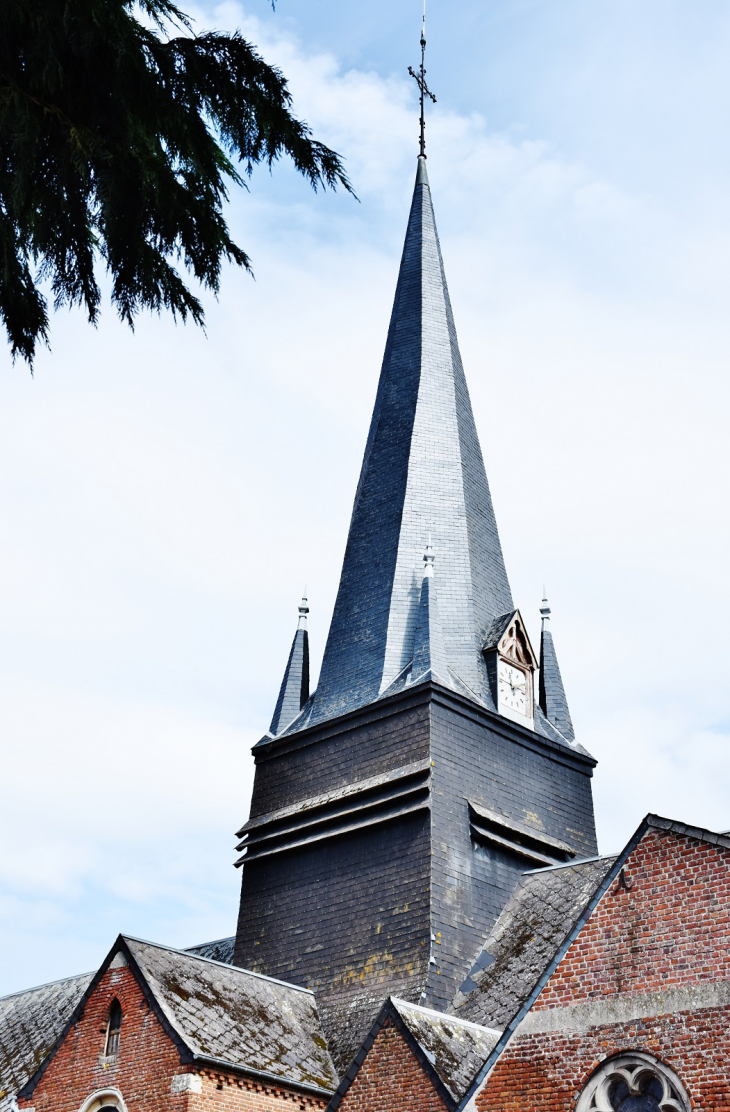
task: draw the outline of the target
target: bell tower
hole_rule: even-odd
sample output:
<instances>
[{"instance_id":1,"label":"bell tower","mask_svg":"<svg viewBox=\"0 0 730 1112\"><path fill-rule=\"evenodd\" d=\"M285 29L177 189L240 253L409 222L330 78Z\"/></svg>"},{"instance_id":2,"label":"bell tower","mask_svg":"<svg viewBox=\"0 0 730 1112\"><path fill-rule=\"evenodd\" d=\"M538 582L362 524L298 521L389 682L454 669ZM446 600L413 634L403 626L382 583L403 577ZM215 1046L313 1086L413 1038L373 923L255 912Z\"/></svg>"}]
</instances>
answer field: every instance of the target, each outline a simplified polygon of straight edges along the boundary
<instances>
[{"instance_id":1,"label":"bell tower","mask_svg":"<svg viewBox=\"0 0 730 1112\"><path fill-rule=\"evenodd\" d=\"M296 638L272 728L254 748L256 769L250 817L240 832L242 890L235 959L241 965L315 990L336 1061L342 1070L388 994L446 1009L523 871L597 852L590 782L595 761L574 739L550 633L543 634L541 650L545 681L537 678L538 662L510 588L458 345L423 153L420 157L378 390L354 504L338 592L317 688L305 701Z\"/></svg>"}]
</instances>

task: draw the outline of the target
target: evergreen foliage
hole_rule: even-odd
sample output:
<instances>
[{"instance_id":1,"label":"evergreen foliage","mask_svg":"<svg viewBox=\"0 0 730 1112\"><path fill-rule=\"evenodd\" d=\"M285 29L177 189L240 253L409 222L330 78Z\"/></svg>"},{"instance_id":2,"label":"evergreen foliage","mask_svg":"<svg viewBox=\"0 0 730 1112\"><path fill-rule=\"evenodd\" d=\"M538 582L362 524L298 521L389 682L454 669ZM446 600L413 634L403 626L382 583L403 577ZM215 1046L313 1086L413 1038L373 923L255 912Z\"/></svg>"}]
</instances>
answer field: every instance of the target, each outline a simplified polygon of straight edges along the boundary
<instances>
[{"instance_id":1,"label":"evergreen foliage","mask_svg":"<svg viewBox=\"0 0 730 1112\"><path fill-rule=\"evenodd\" d=\"M286 153L313 187L350 187L337 154L311 138L310 129L292 115L290 93L283 73L267 64L239 34L192 33L188 19L170 0L0 0L0 313L14 354L32 362L39 341L49 342L48 304L38 284L48 279L56 305L83 305L92 324L98 319L101 294L94 270L103 259L112 280L112 299L122 319L132 325L140 309L171 310L173 315L203 323L203 309L174 264L181 264L202 286L218 291L222 263L227 259L250 270L249 256L231 238L222 211L229 183L241 184L257 162L270 164Z\"/></svg>"}]
</instances>

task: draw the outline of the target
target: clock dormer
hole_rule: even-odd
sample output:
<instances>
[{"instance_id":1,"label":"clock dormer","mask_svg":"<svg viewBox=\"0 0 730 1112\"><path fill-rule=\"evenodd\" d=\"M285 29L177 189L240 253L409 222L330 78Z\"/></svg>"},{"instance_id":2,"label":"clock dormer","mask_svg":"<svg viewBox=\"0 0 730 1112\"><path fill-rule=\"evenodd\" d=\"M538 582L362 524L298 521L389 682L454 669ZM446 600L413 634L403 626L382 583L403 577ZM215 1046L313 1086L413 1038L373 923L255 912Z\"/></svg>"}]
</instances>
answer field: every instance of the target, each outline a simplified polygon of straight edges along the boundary
<instances>
[{"instance_id":1,"label":"clock dormer","mask_svg":"<svg viewBox=\"0 0 730 1112\"><path fill-rule=\"evenodd\" d=\"M488 631L484 647L484 652L492 693L497 710L502 715L530 729L534 729L534 677L537 661L519 611L515 610L494 620Z\"/></svg>"}]
</instances>

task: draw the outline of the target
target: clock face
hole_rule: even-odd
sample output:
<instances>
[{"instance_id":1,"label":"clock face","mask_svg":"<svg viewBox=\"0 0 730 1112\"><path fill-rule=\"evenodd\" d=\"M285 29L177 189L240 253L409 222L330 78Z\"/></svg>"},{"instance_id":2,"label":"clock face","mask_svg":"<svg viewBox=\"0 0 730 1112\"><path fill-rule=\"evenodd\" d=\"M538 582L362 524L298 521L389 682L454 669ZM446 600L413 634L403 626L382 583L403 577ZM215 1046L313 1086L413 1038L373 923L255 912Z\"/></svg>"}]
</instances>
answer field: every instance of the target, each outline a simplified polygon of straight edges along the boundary
<instances>
[{"instance_id":1,"label":"clock face","mask_svg":"<svg viewBox=\"0 0 730 1112\"><path fill-rule=\"evenodd\" d=\"M503 660L498 661L498 691L500 708L504 707L523 715L531 717L531 708L528 708L528 683L526 673Z\"/></svg>"}]
</instances>

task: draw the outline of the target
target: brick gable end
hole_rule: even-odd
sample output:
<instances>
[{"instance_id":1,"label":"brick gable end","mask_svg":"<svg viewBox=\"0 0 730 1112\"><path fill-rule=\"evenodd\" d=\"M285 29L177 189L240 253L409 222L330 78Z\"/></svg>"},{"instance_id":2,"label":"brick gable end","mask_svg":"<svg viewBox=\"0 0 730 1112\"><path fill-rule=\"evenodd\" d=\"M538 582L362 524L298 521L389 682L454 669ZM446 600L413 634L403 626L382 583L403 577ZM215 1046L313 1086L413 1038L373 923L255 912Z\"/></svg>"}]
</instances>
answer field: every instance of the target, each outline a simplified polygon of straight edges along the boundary
<instances>
[{"instance_id":1,"label":"brick gable end","mask_svg":"<svg viewBox=\"0 0 730 1112\"><path fill-rule=\"evenodd\" d=\"M121 1092L130 1112L183 1112L187 1112L187 1094L171 1094L172 1076L184 1072L178 1052L150 1007L132 971L127 968L108 969L87 1001L80 1019L68 1032L35 1088L31 1100L19 1102L19 1108L33 1108L37 1112L76 1112L92 1093L103 1088L116 1088ZM110 1005L116 997L122 1008L122 1024L117 1059L112 1065L102 1063Z\"/></svg>"},{"instance_id":2,"label":"brick gable end","mask_svg":"<svg viewBox=\"0 0 730 1112\"><path fill-rule=\"evenodd\" d=\"M338 1112L391 1112L395 1109L412 1109L421 1112L444 1112L446 1107L423 1069L392 1020L388 1019L378 1033L355 1078L343 1098Z\"/></svg>"},{"instance_id":3,"label":"brick gable end","mask_svg":"<svg viewBox=\"0 0 730 1112\"><path fill-rule=\"evenodd\" d=\"M81 1018L69 1030L36 1086L31 1099L18 1101L19 1110L32 1109L36 1112L76 1112L93 1093L105 1089L116 1089L122 1094L128 1112L324 1112L328 1099L304 1094L298 1090L275 1086L232 1070L213 1070L183 1063L178 1049L151 1008L132 970L125 967L108 969L85 1004ZM120 1002L123 1017L116 1063L103 1060L110 1005L115 998ZM173 1092L173 1078L177 1078L177 1089L183 1074L195 1074L192 1090Z\"/></svg>"},{"instance_id":4,"label":"brick gable end","mask_svg":"<svg viewBox=\"0 0 730 1112\"><path fill-rule=\"evenodd\" d=\"M624 867L625 884L614 881L537 999L533 1010L568 1005L617 993L664 991L669 986L730 979L730 850L680 835L650 830L629 856Z\"/></svg>"},{"instance_id":5,"label":"brick gable end","mask_svg":"<svg viewBox=\"0 0 730 1112\"><path fill-rule=\"evenodd\" d=\"M730 1106L730 1082L726 1064L730 1055L730 850L672 832L649 830L626 859L622 878L615 879L570 947L491 1072L476 1101L479 1112L573 1112L584 1085L598 1065L614 1054L635 1050L650 1054L673 1069L688 1091L695 1112L725 1112Z\"/></svg>"}]
</instances>

